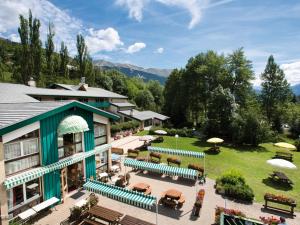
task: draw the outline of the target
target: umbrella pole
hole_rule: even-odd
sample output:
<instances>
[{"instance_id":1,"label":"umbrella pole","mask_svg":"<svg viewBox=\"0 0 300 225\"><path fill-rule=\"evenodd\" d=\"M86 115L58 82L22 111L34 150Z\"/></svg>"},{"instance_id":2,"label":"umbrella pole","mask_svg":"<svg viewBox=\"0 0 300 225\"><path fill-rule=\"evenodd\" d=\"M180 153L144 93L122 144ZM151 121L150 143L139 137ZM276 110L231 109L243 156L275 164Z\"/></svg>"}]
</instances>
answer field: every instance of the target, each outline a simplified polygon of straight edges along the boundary
<instances>
[{"instance_id":1,"label":"umbrella pole","mask_svg":"<svg viewBox=\"0 0 300 225\"><path fill-rule=\"evenodd\" d=\"M158 225L158 206L157 197L156 200L156 225Z\"/></svg>"}]
</instances>

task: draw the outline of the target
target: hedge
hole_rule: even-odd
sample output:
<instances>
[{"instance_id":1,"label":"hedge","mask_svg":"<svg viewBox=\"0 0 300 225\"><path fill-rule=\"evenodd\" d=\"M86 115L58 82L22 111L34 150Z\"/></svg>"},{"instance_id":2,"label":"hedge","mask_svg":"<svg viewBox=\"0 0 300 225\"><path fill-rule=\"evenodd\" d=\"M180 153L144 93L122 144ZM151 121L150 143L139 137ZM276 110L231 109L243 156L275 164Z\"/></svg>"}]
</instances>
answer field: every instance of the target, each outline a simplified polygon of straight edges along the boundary
<instances>
[{"instance_id":1,"label":"hedge","mask_svg":"<svg viewBox=\"0 0 300 225\"><path fill-rule=\"evenodd\" d=\"M117 124L113 124L111 127L111 134L115 134L119 132L124 131L135 129L137 129L139 127L140 123L137 121L127 121L129 122L125 122Z\"/></svg>"},{"instance_id":2,"label":"hedge","mask_svg":"<svg viewBox=\"0 0 300 225\"><path fill-rule=\"evenodd\" d=\"M176 134L180 136L181 137L193 137L194 135L194 131L195 130L186 128L178 129L170 128L154 127L155 128L151 128L149 132L150 135L155 135L155 131L158 130L163 130L167 132L166 136L175 136Z\"/></svg>"}]
</instances>

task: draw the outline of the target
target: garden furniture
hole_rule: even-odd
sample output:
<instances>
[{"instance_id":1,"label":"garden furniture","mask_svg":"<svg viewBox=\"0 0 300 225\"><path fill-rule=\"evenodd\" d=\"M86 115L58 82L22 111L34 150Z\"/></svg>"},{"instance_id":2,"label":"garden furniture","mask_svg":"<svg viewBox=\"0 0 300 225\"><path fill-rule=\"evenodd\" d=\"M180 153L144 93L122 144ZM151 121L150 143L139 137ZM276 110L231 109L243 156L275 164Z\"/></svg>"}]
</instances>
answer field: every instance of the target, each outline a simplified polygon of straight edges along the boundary
<instances>
[{"instance_id":1,"label":"garden furniture","mask_svg":"<svg viewBox=\"0 0 300 225\"><path fill-rule=\"evenodd\" d=\"M204 168L200 165L196 164L188 164L188 168L191 169L197 170L199 173L198 177L199 175L199 179L201 175L202 176L204 172Z\"/></svg>"},{"instance_id":2,"label":"garden furniture","mask_svg":"<svg viewBox=\"0 0 300 225\"><path fill-rule=\"evenodd\" d=\"M140 192L141 192L147 195L151 194L151 189L149 184L143 183L138 183L134 185L133 186L133 190Z\"/></svg>"},{"instance_id":3,"label":"garden furniture","mask_svg":"<svg viewBox=\"0 0 300 225\"><path fill-rule=\"evenodd\" d=\"M271 194L270 193L266 193L264 196L265 204L264 203L264 208L267 209L277 210L283 212L288 213L293 216L294 216L294 209L296 206L297 205L295 200L284 196ZM275 203L280 205L290 206L290 210L288 210L272 206L268 205L269 202Z\"/></svg>"},{"instance_id":4,"label":"garden furniture","mask_svg":"<svg viewBox=\"0 0 300 225\"><path fill-rule=\"evenodd\" d=\"M172 157L168 157L170 158L167 158L168 165L169 167L171 163L171 166L173 164L177 165L179 168L181 164L181 160L178 158Z\"/></svg>"},{"instance_id":5,"label":"garden furniture","mask_svg":"<svg viewBox=\"0 0 300 225\"><path fill-rule=\"evenodd\" d=\"M120 224L123 225L155 225L151 223L150 223L134 217L127 215L120 221Z\"/></svg>"},{"instance_id":6,"label":"garden furniture","mask_svg":"<svg viewBox=\"0 0 300 225\"><path fill-rule=\"evenodd\" d=\"M165 196L165 197L177 200L180 199L180 198L182 194L183 193L175 189L170 189L166 191Z\"/></svg>"},{"instance_id":7,"label":"garden furniture","mask_svg":"<svg viewBox=\"0 0 300 225\"><path fill-rule=\"evenodd\" d=\"M95 205L97 206L93 206L88 212L89 215L91 216L107 222L110 224L116 224L120 219L123 215L123 214L113 210L101 206Z\"/></svg>"},{"instance_id":8,"label":"garden furniture","mask_svg":"<svg viewBox=\"0 0 300 225\"><path fill-rule=\"evenodd\" d=\"M273 180L284 184L293 185L293 183L283 172L275 171L271 174L270 175L270 176Z\"/></svg>"},{"instance_id":9,"label":"garden furniture","mask_svg":"<svg viewBox=\"0 0 300 225\"><path fill-rule=\"evenodd\" d=\"M128 153L127 157L130 158L136 159L137 158L139 154L139 150L132 149L128 149Z\"/></svg>"},{"instance_id":10,"label":"garden furniture","mask_svg":"<svg viewBox=\"0 0 300 225\"><path fill-rule=\"evenodd\" d=\"M31 208L38 213L39 212L43 210L48 209L56 204L60 201L58 198L54 197L51 198L41 203L36 205L33 207Z\"/></svg>"},{"instance_id":11,"label":"garden furniture","mask_svg":"<svg viewBox=\"0 0 300 225\"><path fill-rule=\"evenodd\" d=\"M82 223L79 224L82 225L104 225L106 224L96 221L86 218L85 218Z\"/></svg>"},{"instance_id":12,"label":"garden furniture","mask_svg":"<svg viewBox=\"0 0 300 225\"><path fill-rule=\"evenodd\" d=\"M153 163L159 163L157 164L161 163L161 159L162 157L160 153L151 152L149 155L150 157L150 161Z\"/></svg>"},{"instance_id":13,"label":"garden furniture","mask_svg":"<svg viewBox=\"0 0 300 225\"><path fill-rule=\"evenodd\" d=\"M276 151L276 156L275 154L274 158L279 158L284 159L289 161L293 161L293 154L288 152Z\"/></svg>"}]
</instances>

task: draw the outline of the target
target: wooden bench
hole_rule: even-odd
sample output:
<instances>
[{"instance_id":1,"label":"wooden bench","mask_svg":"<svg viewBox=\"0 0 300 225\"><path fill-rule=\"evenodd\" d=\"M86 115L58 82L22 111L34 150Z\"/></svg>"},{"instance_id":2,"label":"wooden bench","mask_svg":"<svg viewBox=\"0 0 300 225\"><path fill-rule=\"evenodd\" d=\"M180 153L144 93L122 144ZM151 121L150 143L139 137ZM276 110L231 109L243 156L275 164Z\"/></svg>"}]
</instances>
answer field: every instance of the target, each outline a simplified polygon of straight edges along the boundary
<instances>
[{"instance_id":1,"label":"wooden bench","mask_svg":"<svg viewBox=\"0 0 300 225\"><path fill-rule=\"evenodd\" d=\"M188 169L193 169L198 171L199 173L198 177L199 175L199 177L203 175L204 171L204 169L201 165L195 164L188 164Z\"/></svg>"},{"instance_id":2,"label":"wooden bench","mask_svg":"<svg viewBox=\"0 0 300 225\"><path fill-rule=\"evenodd\" d=\"M139 156L139 150L132 149L128 149L128 153L127 157L135 159Z\"/></svg>"},{"instance_id":3,"label":"wooden bench","mask_svg":"<svg viewBox=\"0 0 300 225\"><path fill-rule=\"evenodd\" d=\"M104 225L106 224L96 221L86 218L83 220L83 225Z\"/></svg>"},{"instance_id":4,"label":"wooden bench","mask_svg":"<svg viewBox=\"0 0 300 225\"><path fill-rule=\"evenodd\" d=\"M265 209L269 209L278 211L290 214L291 216L295 216L294 213L294 209L297 205L296 202L290 203L292 202L282 201L278 199L269 197L268 194L265 194L264 198L265 202L264 207ZM290 210L288 210L272 206L268 205L269 201L270 202L282 205L289 206L290 208ZM286 198L288 197L283 197Z\"/></svg>"},{"instance_id":5,"label":"wooden bench","mask_svg":"<svg viewBox=\"0 0 300 225\"><path fill-rule=\"evenodd\" d=\"M181 164L181 160L179 158L169 157L168 159L167 157L168 167L170 164L174 164L178 166L179 168Z\"/></svg>"},{"instance_id":6,"label":"wooden bench","mask_svg":"<svg viewBox=\"0 0 300 225\"><path fill-rule=\"evenodd\" d=\"M111 147L111 152L119 155L123 155L124 153L124 152L123 148L121 148L113 147L112 149Z\"/></svg>"},{"instance_id":7,"label":"wooden bench","mask_svg":"<svg viewBox=\"0 0 300 225\"><path fill-rule=\"evenodd\" d=\"M293 154L288 152L277 151L274 157L274 158L278 158L283 159L290 161L293 161Z\"/></svg>"},{"instance_id":8,"label":"wooden bench","mask_svg":"<svg viewBox=\"0 0 300 225\"><path fill-rule=\"evenodd\" d=\"M161 159L162 157L160 153L152 152L151 152L149 156L150 156L150 162L155 163L159 163L157 164L161 163Z\"/></svg>"}]
</instances>

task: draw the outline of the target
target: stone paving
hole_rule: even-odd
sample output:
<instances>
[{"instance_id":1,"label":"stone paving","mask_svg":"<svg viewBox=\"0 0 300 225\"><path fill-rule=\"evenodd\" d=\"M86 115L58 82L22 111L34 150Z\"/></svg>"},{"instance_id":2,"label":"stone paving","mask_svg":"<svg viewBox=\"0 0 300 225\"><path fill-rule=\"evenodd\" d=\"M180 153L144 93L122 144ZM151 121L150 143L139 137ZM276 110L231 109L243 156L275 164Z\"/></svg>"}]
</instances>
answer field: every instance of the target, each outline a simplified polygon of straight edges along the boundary
<instances>
[{"instance_id":1,"label":"stone paving","mask_svg":"<svg viewBox=\"0 0 300 225\"><path fill-rule=\"evenodd\" d=\"M262 211L262 205L257 203L247 205L238 203L228 200L223 199L220 195L215 194L214 187L214 180L208 179L205 185L197 185L195 186L193 182L181 179L175 180L169 177L163 177L153 174L130 172L131 176L130 183L133 184L138 182L142 182L150 184L152 189L152 195L160 197L162 192L163 192L170 188L174 188L183 192L186 199L186 202L180 210L175 210L159 206L158 209L159 214L158 217L158 224L163 225L186 225L193 224L210 225L214 223L214 214L216 205L221 206L229 208L238 209L245 213L248 217L257 219L261 216L271 216L272 214ZM150 222L155 223L156 219L155 209L150 211L129 205L101 196L99 196L99 205L116 210L125 214L131 215ZM69 198L62 204L53 209L51 213L34 224L44 225L49 224L58 224L69 216L69 208L73 206L74 203L87 196L86 194L75 200L71 198ZM192 210L195 199L196 191L201 188L204 188L206 193L205 195L203 208L201 210L200 217L194 217L192 214ZM296 213L297 216L293 219L286 219L289 225L300 225L300 213ZM280 216L278 213L276 216Z\"/></svg>"},{"instance_id":2,"label":"stone paving","mask_svg":"<svg viewBox=\"0 0 300 225\"><path fill-rule=\"evenodd\" d=\"M124 150L124 154L126 154L128 149L133 149L141 147L144 143L144 141L141 141L139 140L140 136L127 136L129 137L120 138L122 139L112 141L112 147L123 148Z\"/></svg>"}]
</instances>

